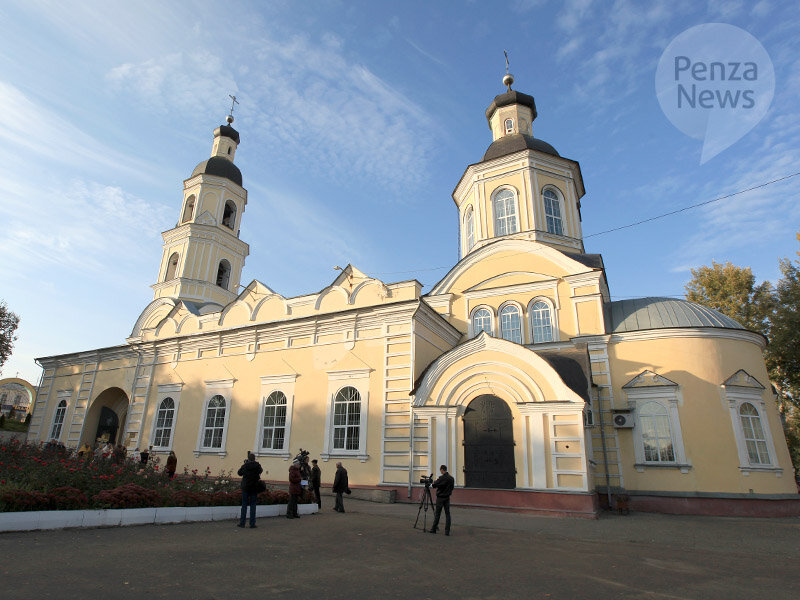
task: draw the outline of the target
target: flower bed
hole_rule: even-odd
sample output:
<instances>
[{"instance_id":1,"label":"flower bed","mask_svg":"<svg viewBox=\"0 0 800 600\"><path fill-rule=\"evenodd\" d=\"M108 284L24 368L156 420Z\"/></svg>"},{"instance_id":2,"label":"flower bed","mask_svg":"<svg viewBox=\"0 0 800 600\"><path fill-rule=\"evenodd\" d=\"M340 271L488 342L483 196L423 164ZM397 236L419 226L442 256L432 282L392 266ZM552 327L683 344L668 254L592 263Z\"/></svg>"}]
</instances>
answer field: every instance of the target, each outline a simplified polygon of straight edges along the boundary
<instances>
[{"instance_id":1,"label":"flower bed","mask_svg":"<svg viewBox=\"0 0 800 600\"><path fill-rule=\"evenodd\" d=\"M184 475L169 480L160 469L158 457L153 457L145 468L136 460L124 460L117 462L112 458L79 457L67 449L42 445L30 445L12 441L0 445L0 512L121 508L231 506L241 504L240 480L225 472L213 477L209 468L203 473L185 468ZM287 503L288 499L286 492L269 490L258 495L260 505Z\"/></svg>"}]
</instances>

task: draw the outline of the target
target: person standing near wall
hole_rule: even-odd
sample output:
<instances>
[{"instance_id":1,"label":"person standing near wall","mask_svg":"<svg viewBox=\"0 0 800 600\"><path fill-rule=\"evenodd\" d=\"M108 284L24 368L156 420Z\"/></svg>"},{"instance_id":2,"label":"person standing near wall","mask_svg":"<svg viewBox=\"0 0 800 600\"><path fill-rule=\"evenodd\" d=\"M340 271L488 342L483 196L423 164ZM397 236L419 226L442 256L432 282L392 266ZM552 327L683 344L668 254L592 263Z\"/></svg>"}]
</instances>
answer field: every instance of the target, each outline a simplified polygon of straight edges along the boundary
<instances>
[{"instance_id":1,"label":"person standing near wall","mask_svg":"<svg viewBox=\"0 0 800 600\"><path fill-rule=\"evenodd\" d=\"M321 498L320 494L321 476L321 471L318 465L318 460L313 458L312 463L310 485L319 508L321 509Z\"/></svg>"},{"instance_id":2,"label":"person standing near wall","mask_svg":"<svg viewBox=\"0 0 800 600\"><path fill-rule=\"evenodd\" d=\"M333 485L333 491L336 495L336 502L334 510L341 513L345 512L343 504L343 493L349 493L349 484L347 471L343 466L341 462L337 462L336 465L337 469Z\"/></svg>"},{"instance_id":3,"label":"person standing near wall","mask_svg":"<svg viewBox=\"0 0 800 600\"><path fill-rule=\"evenodd\" d=\"M170 451L169 455L166 462L165 468L165 472L169 479L173 479L177 468L177 459L176 455L174 451Z\"/></svg>"},{"instance_id":4,"label":"person standing near wall","mask_svg":"<svg viewBox=\"0 0 800 600\"><path fill-rule=\"evenodd\" d=\"M302 493L301 480L300 461L296 458L289 470L289 501L287 507L287 518L299 518L298 509L298 502Z\"/></svg>"},{"instance_id":5,"label":"person standing near wall","mask_svg":"<svg viewBox=\"0 0 800 600\"><path fill-rule=\"evenodd\" d=\"M247 514L247 507L250 506L250 528L256 528L256 513L257 497L260 490L260 475L263 471L262 466L256 461L254 453L248 452L247 458L238 471L238 475L242 477L241 483L242 497L242 503L240 519L237 527L244 528Z\"/></svg>"}]
</instances>

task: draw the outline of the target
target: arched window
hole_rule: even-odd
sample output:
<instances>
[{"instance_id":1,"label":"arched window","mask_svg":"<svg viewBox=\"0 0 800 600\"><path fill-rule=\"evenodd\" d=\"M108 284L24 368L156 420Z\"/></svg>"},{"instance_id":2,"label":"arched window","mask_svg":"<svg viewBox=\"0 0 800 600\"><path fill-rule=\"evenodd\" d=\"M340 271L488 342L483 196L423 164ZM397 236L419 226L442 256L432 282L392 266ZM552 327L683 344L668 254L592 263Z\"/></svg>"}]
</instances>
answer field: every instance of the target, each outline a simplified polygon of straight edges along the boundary
<instances>
[{"instance_id":1,"label":"arched window","mask_svg":"<svg viewBox=\"0 0 800 600\"><path fill-rule=\"evenodd\" d=\"M166 273L164 281L168 281L175 278L179 260L179 254L176 252L170 256Z\"/></svg>"},{"instance_id":2,"label":"arched window","mask_svg":"<svg viewBox=\"0 0 800 600\"><path fill-rule=\"evenodd\" d=\"M227 227L232 230L235 228L236 214L236 205L230 200L226 201L224 210L223 214L222 225Z\"/></svg>"},{"instance_id":3,"label":"arched window","mask_svg":"<svg viewBox=\"0 0 800 600\"><path fill-rule=\"evenodd\" d=\"M287 408L287 400L285 395L279 391L273 391L265 400L263 418L262 441L261 448L265 450L280 450L284 449Z\"/></svg>"},{"instance_id":4,"label":"arched window","mask_svg":"<svg viewBox=\"0 0 800 600\"><path fill-rule=\"evenodd\" d=\"M638 424L641 429L641 434L644 450L644 458L646 462L675 462L675 457L670 420L666 408L658 402L647 402L638 409Z\"/></svg>"},{"instance_id":5,"label":"arched window","mask_svg":"<svg viewBox=\"0 0 800 600\"><path fill-rule=\"evenodd\" d=\"M58 440L60 437L65 417L66 409L67 404L65 400L61 400L57 406L55 413L51 432L50 439Z\"/></svg>"},{"instance_id":6,"label":"arched window","mask_svg":"<svg viewBox=\"0 0 800 600\"><path fill-rule=\"evenodd\" d=\"M505 119L504 123L505 131L506 134L510 134L513 133L513 119L509 118Z\"/></svg>"},{"instance_id":7,"label":"arched window","mask_svg":"<svg viewBox=\"0 0 800 600\"><path fill-rule=\"evenodd\" d=\"M160 404L157 412L153 443L154 447L164 448L170 446L173 426L175 418L175 401L170 397L166 397Z\"/></svg>"},{"instance_id":8,"label":"arched window","mask_svg":"<svg viewBox=\"0 0 800 600\"><path fill-rule=\"evenodd\" d=\"M520 311L518 307L514 305L506 305L500 312L500 328L502 338L509 341L520 344L522 343L522 335L520 315Z\"/></svg>"},{"instance_id":9,"label":"arched window","mask_svg":"<svg viewBox=\"0 0 800 600\"><path fill-rule=\"evenodd\" d=\"M559 235L563 235L563 230L560 206L558 195L552 189L548 189L543 192L546 223L546 228L548 233Z\"/></svg>"},{"instance_id":10,"label":"arched window","mask_svg":"<svg viewBox=\"0 0 800 600\"><path fill-rule=\"evenodd\" d=\"M195 196L193 195L186 200L184 211L181 222L184 223L190 221L193 217L195 205Z\"/></svg>"},{"instance_id":11,"label":"arched window","mask_svg":"<svg viewBox=\"0 0 800 600\"><path fill-rule=\"evenodd\" d=\"M537 301L530 309L529 313L531 321L533 337L533 344L553 341L553 329L550 308L546 302L542 301Z\"/></svg>"},{"instance_id":12,"label":"arched window","mask_svg":"<svg viewBox=\"0 0 800 600\"><path fill-rule=\"evenodd\" d=\"M493 204L495 231L495 236L501 236L511 234L517 232L516 201L515 195L513 191L507 188L495 193L493 200Z\"/></svg>"},{"instance_id":13,"label":"arched window","mask_svg":"<svg viewBox=\"0 0 800 600\"><path fill-rule=\"evenodd\" d=\"M492 335L491 313L488 309L482 308L475 311L472 316L472 323L473 337L478 335L485 330L488 335Z\"/></svg>"},{"instance_id":14,"label":"arched window","mask_svg":"<svg viewBox=\"0 0 800 600\"><path fill-rule=\"evenodd\" d=\"M208 404L206 411L202 442L202 447L208 449L222 448L223 437L225 428L226 408L226 402L224 397L220 395L216 395L211 398Z\"/></svg>"},{"instance_id":15,"label":"arched window","mask_svg":"<svg viewBox=\"0 0 800 600\"><path fill-rule=\"evenodd\" d=\"M739 407L739 413L747 451L750 464L770 464L770 459L765 434L758 411L753 404L746 402Z\"/></svg>"},{"instance_id":16,"label":"arched window","mask_svg":"<svg viewBox=\"0 0 800 600\"><path fill-rule=\"evenodd\" d=\"M357 389L348 386L341 389L336 395L334 401L333 446L334 450L358 450L360 437L361 397Z\"/></svg>"},{"instance_id":17,"label":"arched window","mask_svg":"<svg viewBox=\"0 0 800 600\"><path fill-rule=\"evenodd\" d=\"M469 206L466 211L464 222L464 227L466 251L467 253L473 248L475 243L474 220L474 214L472 206Z\"/></svg>"},{"instance_id":18,"label":"arched window","mask_svg":"<svg viewBox=\"0 0 800 600\"><path fill-rule=\"evenodd\" d=\"M227 290L229 286L231 267L230 263L226 259L222 259L219 264L216 281L216 285L223 288Z\"/></svg>"}]
</instances>

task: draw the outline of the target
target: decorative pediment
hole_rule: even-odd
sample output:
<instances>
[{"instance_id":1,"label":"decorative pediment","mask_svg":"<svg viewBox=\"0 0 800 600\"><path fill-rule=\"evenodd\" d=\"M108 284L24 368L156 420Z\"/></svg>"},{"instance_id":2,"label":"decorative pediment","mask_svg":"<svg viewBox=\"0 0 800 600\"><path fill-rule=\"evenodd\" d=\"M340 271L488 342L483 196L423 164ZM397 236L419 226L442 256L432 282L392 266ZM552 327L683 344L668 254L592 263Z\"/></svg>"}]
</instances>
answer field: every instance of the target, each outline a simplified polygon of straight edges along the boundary
<instances>
[{"instance_id":1,"label":"decorative pediment","mask_svg":"<svg viewBox=\"0 0 800 600\"><path fill-rule=\"evenodd\" d=\"M203 225L210 225L212 226L217 225L217 222L213 215L208 211L205 211L199 215L195 220L196 223Z\"/></svg>"},{"instance_id":2,"label":"decorative pediment","mask_svg":"<svg viewBox=\"0 0 800 600\"><path fill-rule=\"evenodd\" d=\"M763 385L755 378L742 369L740 369L725 381L721 386L726 387L733 386L738 387L751 388L761 390L765 389Z\"/></svg>"},{"instance_id":3,"label":"decorative pediment","mask_svg":"<svg viewBox=\"0 0 800 600\"><path fill-rule=\"evenodd\" d=\"M678 384L650 370L645 370L623 386L623 389L630 389L654 387L677 387Z\"/></svg>"}]
</instances>

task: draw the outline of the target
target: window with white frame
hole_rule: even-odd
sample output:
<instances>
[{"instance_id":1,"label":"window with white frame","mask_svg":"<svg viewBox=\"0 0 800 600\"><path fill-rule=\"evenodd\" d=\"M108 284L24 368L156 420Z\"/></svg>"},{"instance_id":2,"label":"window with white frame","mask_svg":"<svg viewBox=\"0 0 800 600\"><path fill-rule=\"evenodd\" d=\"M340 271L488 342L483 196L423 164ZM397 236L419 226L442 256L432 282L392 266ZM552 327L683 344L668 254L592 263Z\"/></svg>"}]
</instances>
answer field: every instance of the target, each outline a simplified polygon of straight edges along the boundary
<instances>
[{"instance_id":1,"label":"window with white frame","mask_svg":"<svg viewBox=\"0 0 800 600\"><path fill-rule=\"evenodd\" d=\"M763 397L767 391L759 381L743 370L739 370L721 385L728 404L740 462L740 469L746 474L751 471L773 471L780 475L783 469L774 462L776 455L766 411L766 403Z\"/></svg>"},{"instance_id":2,"label":"window with white frame","mask_svg":"<svg viewBox=\"0 0 800 600\"><path fill-rule=\"evenodd\" d=\"M490 311L485 308L481 308L473 312L471 321L472 327L473 337L475 337L481 333L481 331L485 331L488 335L492 336L492 316Z\"/></svg>"},{"instance_id":3,"label":"window with white frame","mask_svg":"<svg viewBox=\"0 0 800 600\"><path fill-rule=\"evenodd\" d=\"M167 397L160 402L156 416L156 421L152 443L154 447L161 448L167 448L171 446L173 428L175 421L175 413L176 405L173 398Z\"/></svg>"},{"instance_id":4,"label":"window with white frame","mask_svg":"<svg viewBox=\"0 0 800 600\"><path fill-rule=\"evenodd\" d=\"M494 216L494 233L497 237L517 233L516 196L511 189L505 188L495 193L492 201Z\"/></svg>"},{"instance_id":5,"label":"window with white frame","mask_svg":"<svg viewBox=\"0 0 800 600\"><path fill-rule=\"evenodd\" d=\"M522 334L520 310L516 305L510 304L501 309L500 314L500 325L501 335L503 339L519 344L522 344Z\"/></svg>"},{"instance_id":6,"label":"window with white frame","mask_svg":"<svg viewBox=\"0 0 800 600\"><path fill-rule=\"evenodd\" d=\"M532 305L529 312L532 330L532 339L534 344L549 342L553 341L553 325L550 306L547 302L540 300Z\"/></svg>"},{"instance_id":7,"label":"window with white frame","mask_svg":"<svg viewBox=\"0 0 800 600\"><path fill-rule=\"evenodd\" d=\"M771 464L766 438L759 413L753 404L746 402L739 407L739 414L745 443L748 455L749 462L754 465L766 465Z\"/></svg>"},{"instance_id":8,"label":"window with white frame","mask_svg":"<svg viewBox=\"0 0 800 600\"><path fill-rule=\"evenodd\" d=\"M474 218L474 212L472 206L469 206L466 211L464 222L466 252L468 252L474 247L475 243Z\"/></svg>"},{"instance_id":9,"label":"window with white frame","mask_svg":"<svg viewBox=\"0 0 800 600\"><path fill-rule=\"evenodd\" d=\"M58 404L54 416L54 418L51 430L50 439L58 440L60 438L66 413L67 403L65 400L61 400Z\"/></svg>"},{"instance_id":10,"label":"window with white frame","mask_svg":"<svg viewBox=\"0 0 800 600\"><path fill-rule=\"evenodd\" d=\"M669 416L666 407L655 401L649 401L637 409L638 419L638 424L641 429L641 435L643 446L645 462L675 463L675 455Z\"/></svg>"},{"instance_id":11,"label":"window with white frame","mask_svg":"<svg viewBox=\"0 0 800 600\"><path fill-rule=\"evenodd\" d=\"M209 401L206 409L201 448L206 449L222 449L224 436L227 410L227 404L225 398L221 395L215 395Z\"/></svg>"},{"instance_id":12,"label":"window with white frame","mask_svg":"<svg viewBox=\"0 0 800 600\"><path fill-rule=\"evenodd\" d=\"M283 450L285 446L287 411L287 399L284 393L276 390L271 393L264 401L262 425L262 433L261 450Z\"/></svg>"},{"instance_id":13,"label":"window with white frame","mask_svg":"<svg viewBox=\"0 0 800 600\"><path fill-rule=\"evenodd\" d=\"M361 401L360 393L355 388L348 386L338 391L334 399L333 450L359 450L360 431Z\"/></svg>"},{"instance_id":14,"label":"window with white frame","mask_svg":"<svg viewBox=\"0 0 800 600\"><path fill-rule=\"evenodd\" d=\"M328 383L329 402L326 414L326 426L323 450L320 455L323 460L340 457L357 458L363 462L369 459L367 448L369 393L369 380L371 368L343 371L328 371Z\"/></svg>"},{"instance_id":15,"label":"window with white frame","mask_svg":"<svg viewBox=\"0 0 800 600\"><path fill-rule=\"evenodd\" d=\"M639 471L643 471L648 467L663 467L680 469L681 473L688 473L691 466L686 458L681 430L678 407L681 402L681 394L678 384L649 370L645 370L623 386L629 405L633 409L634 423L633 433L634 441L635 468Z\"/></svg>"},{"instance_id":16,"label":"window with white frame","mask_svg":"<svg viewBox=\"0 0 800 600\"><path fill-rule=\"evenodd\" d=\"M555 191L551 189L546 189L543 194L545 211L546 227L548 233L559 235L563 235L563 231L561 211L559 198Z\"/></svg>"},{"instance_id":17,"label":"window with white frame","mask_svg":"<svg viewBox=\"0 0 800 600\"><path fill-rule=\"evenodd\" d=\"M513 119L509 118L506 118L504 122L505 132L506 134L510 134L513 133Z\"/></svg>"}]
</instances>

